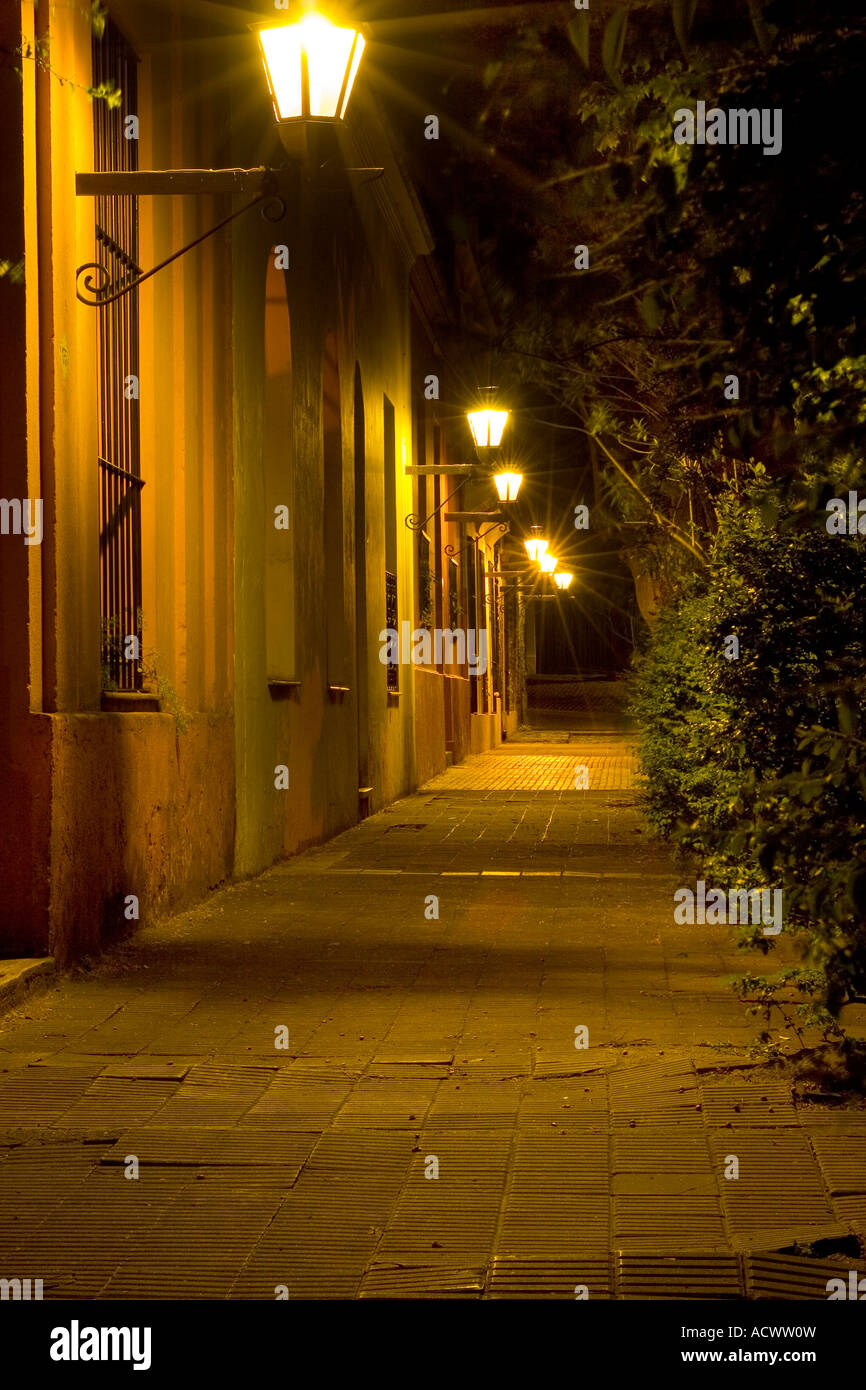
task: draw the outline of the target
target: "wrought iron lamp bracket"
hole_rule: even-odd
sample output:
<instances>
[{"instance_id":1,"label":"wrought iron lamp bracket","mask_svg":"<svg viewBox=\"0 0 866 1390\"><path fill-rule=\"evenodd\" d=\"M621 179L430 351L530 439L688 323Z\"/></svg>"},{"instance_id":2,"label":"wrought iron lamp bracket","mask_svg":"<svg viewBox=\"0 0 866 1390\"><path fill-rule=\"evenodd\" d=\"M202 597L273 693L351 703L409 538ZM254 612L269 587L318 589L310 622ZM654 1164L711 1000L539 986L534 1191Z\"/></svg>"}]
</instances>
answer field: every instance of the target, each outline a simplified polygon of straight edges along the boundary
<instances>
[{"instance_id":1,"label":"wrought iron lamp bracket","mask_svg":"<svg viewBox=\"0 0 866 1390\"><path fill-rule=\"evenodd\" d=\"M489 527L477 536L470 536L466 539L474 546L477 551L480 541L493 532L507 533L509 529L509 522L499 522ZM449 543L444 548L444 553L450 557L461 554L468 549L468 545L456 546Z\"/></svg>"},{"instance_id":2,"label":"wrought iron lamp bracket","mask_svg":"<svg viewBox=\"0 0 866 1390\"><path fill-rule=\"evenodd\" d=\"M118 300L230 223L255 207L260 206L263 217L272 222L279 222L285 217L287 210L285 201L280 195L268 190L264 190L256 197L148 271L136 275L124 283L112 283L109 271L100 262L86 263L76 269L76 298L89 307L102 307ZM83 279L84 294L79 285Z\"/></svg>"},{"instance_id":3,"label":"wrought iron lamp bracket","mask_svg":"<svg viewBox=\"0 0 866 1390\"><path fill-rule=\"evenodd\" d=\"M469 474L459 482L457 486L426 518L422 519L415 513L408 514L404 519L405 526L414 532L423 531L428 524L457 494L469 480ZM447 545L444 553L452 553Z\"/></svg>"}]
</instances>

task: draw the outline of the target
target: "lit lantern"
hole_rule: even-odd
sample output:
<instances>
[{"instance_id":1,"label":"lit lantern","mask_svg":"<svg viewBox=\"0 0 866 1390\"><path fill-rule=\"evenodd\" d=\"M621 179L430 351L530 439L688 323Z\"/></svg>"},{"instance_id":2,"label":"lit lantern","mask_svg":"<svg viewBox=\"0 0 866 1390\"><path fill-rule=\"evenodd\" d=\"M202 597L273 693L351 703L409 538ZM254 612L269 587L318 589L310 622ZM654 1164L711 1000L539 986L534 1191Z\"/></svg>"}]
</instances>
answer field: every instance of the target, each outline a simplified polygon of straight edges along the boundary
<instances>
[{"instance_id":1,"label":"lit lantern","mask_svg":"<svg viewBox=\"0 0 866 1390\"><path fill-rule=\"evenodd\" d=\"M531 561L538 562L542 554L546 552L548 548L548 541L540 536L541 526L536 524L530 527L532 535L524 541L524 546Z\"/></svg>"},{"instance_id":2,"label":"lit lantern","mask_svg":"<svg viewBox=\"0 0 866 1390\"><path fill-rule=\"evenodd\" d=\"M557 558L547 553L543 553L539 558L539 564L542 573L549 574L553 574L556 569L558 562Z\"/></svg>"},{"instance_id":3,"label":"lit lantern","mask_svg":"<svg viewBox=\"0 0 866 1390\"><path fill-rule=\"evenodd\" d=\"M500 445L505 426L509 415L508 411L483 409L466 413L474 441L477 448L492 448Z\"/></svg>"},{"instance_id":4,"label":"lit lantern","mask_svg":"<svg viewBox=\"0 0 866 1390\"><path fill-rule=\"evenodd\" d=\"M523 479L521 473L503 472L495 475L494 479L500 503L515 502Z\"/></svg>"},{"instance_id":5,"label":"lit lantern","mask_svg":"<svg viewBox=\"0 0 866 1390\"><path fill-rule=\"evenodd\" d=\"M570 586L573 580L573 574L565 571L559 571L554 574L554 579L557 586L560 590L567 590Z\"/></svg>"},{"instance_id":6,"label":"lit lantern","mask_svg":"<svg viewBox=\"0 0 866 1390\"><path fill-rule=\"evenodd\" d=\"M366 42L358 29L338 27L321 15L310 12L297 22L257 29L257 33L277 122L317 120L334 121L344 117Z\"/></svg>"}]
</instances>

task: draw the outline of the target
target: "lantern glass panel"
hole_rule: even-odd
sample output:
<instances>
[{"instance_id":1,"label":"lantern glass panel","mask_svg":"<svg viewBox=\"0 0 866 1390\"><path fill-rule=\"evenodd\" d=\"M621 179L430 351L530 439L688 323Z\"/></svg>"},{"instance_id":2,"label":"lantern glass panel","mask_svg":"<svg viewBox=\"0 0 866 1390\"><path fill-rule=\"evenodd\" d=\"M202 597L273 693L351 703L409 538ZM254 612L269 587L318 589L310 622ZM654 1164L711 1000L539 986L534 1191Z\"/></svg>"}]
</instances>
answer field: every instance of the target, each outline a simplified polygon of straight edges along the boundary
<instances>
[{"instance_id":1,"label":"lantern glass panel","mask_svg":"<svg viewBox=\"0 0 866 1390\"><path fill-rule=\"evenodd\" d=\"M301 38L299 25L290 25L259 31L259 38L278 121L303 117L301 69Z\"/></svg>"}]
</instances>

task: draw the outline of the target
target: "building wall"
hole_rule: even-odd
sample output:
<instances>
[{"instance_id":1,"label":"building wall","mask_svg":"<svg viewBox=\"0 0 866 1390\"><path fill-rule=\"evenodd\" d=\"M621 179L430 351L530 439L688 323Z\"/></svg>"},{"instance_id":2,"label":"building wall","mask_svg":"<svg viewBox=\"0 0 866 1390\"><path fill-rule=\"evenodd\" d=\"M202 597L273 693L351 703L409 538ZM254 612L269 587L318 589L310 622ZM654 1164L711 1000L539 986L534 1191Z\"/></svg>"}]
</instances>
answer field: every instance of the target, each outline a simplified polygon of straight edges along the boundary
<instances>
[{"instance_id":1,"label":"building wall","mask_svg":"<svg viewBox=\"0 0 866 1390\"><path fill-rule=\"evenodd\" d=\"M429 468L467 463L470 451L468 430L462 410L465 385L456 377L437 339L437 321L448 316L447 294L430 257L418 262L412 281L413 312L411 319L414 456L417 463ZM468 614L465 568L474 552L471 531L465 523L446 520L449 512L462 510L465 489L458 475L446 473L414 478L412 514L418 522L427 521L422 531L413 530L408 533L416 558L416 582L412 614L413 627L446 630L472 627ZM467 662L443 661L413 667L416 706L415 747L418 780L420 785L452 763L463 761L470 746L470 681ZM422 581L421 545L428 556L429 586Z\"/></svg>"},{"instance_id":2,"label":"building wall","mask_svg":"<svg viewBox=\"0 0 866 1390\"><path fill-rule=\"evenodd\" d=\"M250 874L357 821L362 780L374 810L416 785L415 683L402 672L399 695L388 695L378 633L385 625L385 409L393 406L394 529L401 618L415 592L414 556L401 518L411 509L411 358L408 322L408 277L413 258L431 247L371 106L361 110L346 163L387 165L380 187L317 192L298 180L281 223L247 214L142 285L140 383L144 687L160 696L160 713L131 698L123 714L101 708L97 431L97 312L75 299L75 267L94 259L94 200L75 196L72 174L93 168L90 29L84 10L40 6L55 70L72 80L64 85L26 62L23 83L3 73L3 136L9 192L0 223L8 244L27 250L27 289L3 284L13 332L3 332L3 493L44 498L43 546L25 547L21 537L0 537L3 702L0 736L7 774L9 834L2 836L0 941L7 953L53 952L61 961L96 947L112 931L183 905L229 877ZM139 55L140 168L250 167L284 162L254 51L241 58L236 40L193 33L179 3L167 10L117 0L110 11ZM225 196L140 198L141 265L152 266L240 206ZM356 516L355 446L362 439L366 463L363 511ZM273 273L274 247L290 250L284 281L285 317ZM288 549L272 526L274 497L289 507ZM363 550L363 594L356 592L357 550ZM363 426L356 424L356 379L363 399ZM275 785L279 766L288 768L288 790ZM32 4L23 4L24 26L36 24ZM4 11L11 47L21 35Z\"/></svg>"},{"instance_id":3,"label":"building wall","mask_svg":"<svg viewBox=\"0 0 866 1390\"><path fill-rule=\"evenodd\" d=\"M389 693L381 657L386 563L398 573L398 620L417 621L416 539L404 524L418 497L406 467L416 457L415 398L425 358L410 334L410 274L415 259L433 248L372 99L359 88L342 141L343 165L386 170L379 180L342 178L325 191L299 175L286 189L286 216L271 222L252 210L153 277L139 289L143 698L119 697L122 713L104 709L100 650L97 311L75 299L75 268L95 259L93 198L75 196L73 173L93 169L90 26L84 9L23 3L20 24L50 39L53 69L68 83L25 61L23 78L0 72L3 244L27 252L26 286L2 283L3 494L44 501L44 542L26 548L21 537L0 536L0 746L8 792L0 851L0 948L9 954L52 953L62 962L96 947L113 932L184 906L224 880L253 873L350 825L480 746L497 742L501 724L489 701L471 715L469 675L455 664L400 669L398 693ZM285 163L255 53L183 9L114 0L109 11L139 55L140 169L270 167ZM140 264L152 267L242 206L239 196L140 197ZM441 521L436 533L435 625L452 626L447 545L460 552L458 596L467 626L465 564L474 549L464 526ZM463 462L441 415L431 409L423 421L427 454ZM6 46L20 44L19 16L5 9L1 22ZM288 508L288 527L273 526L276 506ZM277 268L279 247L288 249L288 269Z\"/></svg>"},{"instance_id":4,"label":"building wall","mask_svg":"<svg viewBox=\"0 0 866 1390\"><path fill-rule=\"evenodd\" d=\"M29 947L43 951L47 948L48 883L33 867L48 861L49 732L46 721L31 720L30 709L41 704L41 658L38 639L41 629L41 549L25 545L22 536L0 535L0 758L3 770L3 792L0 798L0 925L11 955ZM0 279L0 420L0 494L6 499L41 498L37 380L40 360L25 348L36 332L36 300L6 276ZM16 263L33 249L36 220L32 135L35 119L36 87L34 65L23 63L20 81L10 64L0 65L0 256ZM0 7L0 44L8 52L33 43L32 13L22 15L14 5Z\"/></svg>"}]
</instances>

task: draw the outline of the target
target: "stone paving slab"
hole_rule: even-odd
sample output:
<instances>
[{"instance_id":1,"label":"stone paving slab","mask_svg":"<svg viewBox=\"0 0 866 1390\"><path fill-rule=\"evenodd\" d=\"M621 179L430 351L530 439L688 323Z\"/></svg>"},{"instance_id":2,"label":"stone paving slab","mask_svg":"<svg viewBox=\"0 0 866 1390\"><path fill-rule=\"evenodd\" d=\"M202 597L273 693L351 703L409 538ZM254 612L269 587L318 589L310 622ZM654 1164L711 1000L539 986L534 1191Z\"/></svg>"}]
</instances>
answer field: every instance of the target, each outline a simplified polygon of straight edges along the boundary
<instances>
[{"instance_id":1,"label":"stone paving slab","mask_svg":"<svg viewBox=\"0 0 866 1390\"><path fill-rule=\"evenodd\" d=\"M571 1298L585 1284L591 1297L823 1298L831 1272L854 1267L866 1225L866 1108L848 1099L808 1105L792 1084L793 1071L769 1068L752 1054L762 1027L731 994L728 977L766 962L734 952L725 927L679 928L672 921L672 892L681 875L650 836L629 790L521 789L514 781L565 778L584 753L632 776L630 746L608 735L540 745L537 739L469 761L332 842L127 940L87 974L66 976L8 1016L0 1029L0 1271L46 1280L46 1298L274 1298L281 1287L293 1298ZM731 1153L741 1164L736 1182L723 1176ZM130 1154L139 1158L139 1178L125 1177Z\"/></svg>"},{"instance_id":2,"label":"stone paving slab","mask_svg":"<svg viewBox=\"0 0 866 1390\"><path fill-rule=\"evenodd\" d=\"M586 791L606 791L632 788L636 775L636 763L633 755L618 748L603 752L576 744L553 754L511 750L480 755L450 769L426 783L423 791L518 791L522 792L567 791L579 795Z\"/></svg>"}]
</instances>

